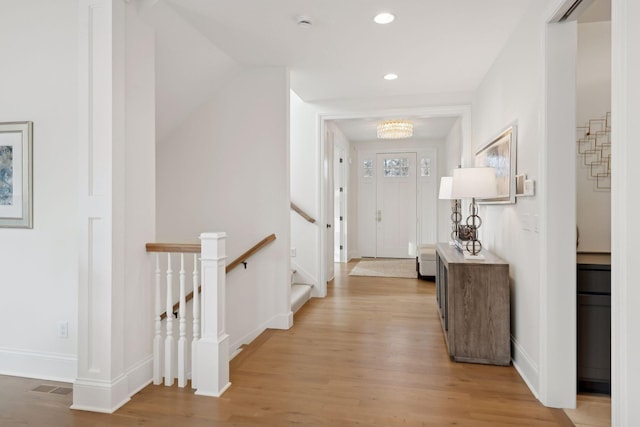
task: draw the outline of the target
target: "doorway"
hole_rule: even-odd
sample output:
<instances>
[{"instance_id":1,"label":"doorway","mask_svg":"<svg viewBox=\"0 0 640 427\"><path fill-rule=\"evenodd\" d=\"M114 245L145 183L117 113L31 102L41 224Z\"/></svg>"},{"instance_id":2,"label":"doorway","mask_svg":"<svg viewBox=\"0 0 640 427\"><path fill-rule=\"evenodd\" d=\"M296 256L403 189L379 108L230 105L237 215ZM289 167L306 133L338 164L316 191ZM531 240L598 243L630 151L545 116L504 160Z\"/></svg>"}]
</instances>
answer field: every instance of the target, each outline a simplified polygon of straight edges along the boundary
<instances>
[{"instance_id":1,"label":"doorway","mask_svg":"<svg viewBox=\"0 0 640 427\"><path fill-rule=\"evenodd\" d=\"M319 192L320 206L318 256L319 273L317 291L317 295L326 295L327 283L333 278L336 234L333 229L335 222L335 172L334 155L335 143L341 140L340 135L345 121L357 121L359 125L369 127L378 120L371 117L400 116L424 120L434 120L436 130L445 127L449 131L455 123L457 131L452 139L456 147L439 151L437 144L429 143L437 138L420 138L422 142L395 143L393 149L384 147L375 139L375 135L366 141L374 152L392 152L405 151L417 153L419 175L417 179L417 218L429 218L425 222L426 226L417 223L417 244L434 242L439 233L440 209L435 196L439 179L446 167L441 172L437 166L438 156L442 156L443 164L448 165L448 157L456 157L455 165L460 164L459 153L471 148L471 110L469 104L448 106L426 107L388 110L372 110L346 113L342 110L334 112L322 113L317 116L317 137L320 142L318 149L319 157L320 185ZM346 209L344 234L346 245L343 254L347 259L363 257L358 243L362 237L361 226L358 220L357 204L360 190L361 163L356 145L366 143L345 138L347 155L344 159L347 173L346 179L347 183L345 198ZM335 128L334 121L340 121L340 129ZM369 233L370 237L375 237L375 233ZM324 228L331 225L331 230ZM375 205L372 211L375 215ZM377 244L374 239L374 249Z\"/></svg>"},{"instance_id":2,"label":"doorway","mask_svg":"<svg viewBox=\"0 0 640 427\"><path fill-rule=\"evenodd\" d=\"M580 128L585 120L590 121L597 100L602 94L593 92L595 79L606 86L605 79L594 75L601 69L610 70L610 65L602 64L599 55L590 51L587 55L581 44L579 26L585 15L593 12L593 7L600 7L604 2L583 2L567 1L547 26L547 114L546 179L554 185L547 185L547 230L575 230L587 215L605 203L600 202L590 208L583 203L604 195L591 190L583 165L593 159L579 153L587 148L580 141ZM602 239L585 234L585 227L580 227L579 239L574 238L570 247L565 241L561 243L547 235L546 261L547 285L542 294L542 324L545 331L542 347L548 349L542 354L540 398L546 405L570 408L575 407L577 386L585 372L595 372L581 355L581 337L586 336L578 324L585 324L584 318L602 314L602 299L599 294L595 305L592 299L584 298L580 292L585 288L580 285L591 271L581 267L582 252L597 249L593 244L594 240L603 243ZM600 224L587 217L588 234L592 234L602 224L601 230L610 236L610 225L599 214ZM603 112L603 124L610 105L610 76L607 100ZM605 346L598 344L596 359L607 359L601 355ZM602 331L593 331L587 334L591 340ZM566 322L568 310L577 311ZM560 188L557 183L560 176L565 178ZM559 283L567 283L563 290L557 288ZM552 309L560 304L564 312ZM562 317L564 324L559 330L558 325ZM610 45L610 41L601 40L603 45ZM560 219L557 213L563 213L566 218ZM597 273L599 278L603 277L599 267ZM592 132L602 133L602 128ZM557 141L567 141L561 145ZM601 330L605 326L597 324ZM608 242L605 249L611 248ZM598 151L597 156L605 151ZM596 170L590 166L589 171Z\"/></svg>"},{"instance_id":3,"label":"doorway","mask_svg":"<svg viewBox=\"0 0 640 427\"><path fill-rule=\"evenodd\" d=\"M416 160L417 156L415 152L381 153L361 153L359 164L361 168L358 205L359 245L362 257L407 258L414 256L416 243Z\"/></svg>"}]
</instances>

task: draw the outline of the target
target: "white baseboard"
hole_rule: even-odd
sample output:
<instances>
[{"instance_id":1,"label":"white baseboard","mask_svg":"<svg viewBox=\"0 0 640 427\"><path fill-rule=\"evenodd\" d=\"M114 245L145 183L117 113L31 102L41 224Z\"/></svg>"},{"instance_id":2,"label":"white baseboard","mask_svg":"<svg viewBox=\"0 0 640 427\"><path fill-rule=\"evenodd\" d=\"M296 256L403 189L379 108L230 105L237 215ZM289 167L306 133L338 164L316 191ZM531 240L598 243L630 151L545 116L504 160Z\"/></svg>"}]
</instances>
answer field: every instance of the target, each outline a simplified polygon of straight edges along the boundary
<instances>
[{"instance_id":1,"label":"white baseboard","mask_svg":"<svg viewBox=\"0 0 640 427\"><path fill-rule=\"evenodd\" d=\"M511 340L513 351L513 356L512 361L515 368L536 399L540 400L538 391L539 385L539 371L537 365L513 336L511 336Z\"/></svg>"},{"instance_id":2,"label":"white baseboard","mask_svg":"<svg viewBox=\"0 0 640 427\"><path fill-rule=\"evenodd\" d=\"M73 385L74 393L74 400L71 409L105 413L113 413L129 401L131 397L152 383L153 356L151 355L129 368L125 374L110 382L90 380L76 380Z\"/></svg>"},{"instance_id":3,"label":"white baseboard","mask_svg":"<svg viewBox=\"0 0 640 427\"><path fill-rule=\"evenodd\" d=\"M295 283L306 284L312 285L311 293L311 297L323 297L327 294L325 290L325 295L322 294L322 291L318 285L318 278L314 277L292 260L291 263L291 268L295 270L294 281ZM283 329L288 329L287 327Z\"/></svg>"},{"instance_id":4,"label":"white baseboard","mask_svg":"<svg viewBox=\"0 0 640 427\"><path fill-rule=\"evenodd\" d=\"M293 325L293 312L281 314L275 316L266 324L266 328L273 329L279 329L286 330L290 329Z\"/></svg>"},{"instance_id":5,"label":"white baseboard","mask_svg":"<svg viewBox=\"0 0 640 427\"><path fill-rule=\"evenodd\" d=\"M266 323L262 325L248 333L243 336L232 341L229 346L229 354L230 360L235 353L240 349L242 345L245 345L250 343L262 333L267 328Z\"/></svg>"},{"instance_id":6,"label":"white baseboard","mask_svg":"<svg viewBox=\"0 0 640 427\"><path fill-rule=\"evenodd\" d=\"M153 355L149 355L149 356L137 363L127 370L126 374L128 382L128 391L130 397L134 395L143 389L148 385L152 383L153 377Z\"/></svg>"},{"instance_id":7,"label":"white baseboard","mask_svg":"<svg viewBox=\"0 0 640 427\"><path fill-rule=\"evenodd\" d=\"M112 413L127 403L130 399L128 389L128 377L124 374L111 381L104 381L92 379L77 379L73 385L73 403L70 409L104 413Z\"/></svg>"},{"instance_id":8,"label":"white baseboard","mask_svg":"<svg viewBox=\"0 0 640 427\"><path fill-rule=\"evenodd\" d=\"M0 348L0 374L3 375L32 378L54 381L71 383L75 380L77 371L77 359L75 355L67 355L51 353L43 353L33 352L4 348Z\"/></svg>"},{"instance_id":9,"label":"white baseboard","mask_svg":"<svg viewBox=\"0 0 640 427\"><path fill-rule=\"evenodd\" d=\"M60 382L73 383L74 393L74 404L72 408L96 412L111 413L123 405L135 394L152 382L153 357L150 355L127 370L126 374L111 382L107 382L87 380L77 380L77 358L73 356L47 353L30 352L3 348L0 352L0 375L4 375L39 379ZM80 400L76 402L76 395L80 396Z\"/></svg>"},{"instance_id":10,"label":"white baseboard","mask_svg":"<svg viewBox=\"0 0 640 427\"><path fill-rule=\"evenodd\" d=\"M316 287L318 283L318 279L314 277L298 264L292 260L291 263L291 268L295 271L294 278L294 282L296 283L314 285L312 286Z\"/></svg>"},{"instance_id":11,"label":"white baseboard","mask_svg":"<svg viewBox=\"0 0 640 427\"><path fill-rule=\"evenodd\" d=\"M239 348L243 345L249 344L267 329L290 329L293 325L293 312L288 312L290 313L277 315L262 324L257 328L241 337L232 341L229 347L230 357L235 356Z\"/></svg>"}]
</instances>

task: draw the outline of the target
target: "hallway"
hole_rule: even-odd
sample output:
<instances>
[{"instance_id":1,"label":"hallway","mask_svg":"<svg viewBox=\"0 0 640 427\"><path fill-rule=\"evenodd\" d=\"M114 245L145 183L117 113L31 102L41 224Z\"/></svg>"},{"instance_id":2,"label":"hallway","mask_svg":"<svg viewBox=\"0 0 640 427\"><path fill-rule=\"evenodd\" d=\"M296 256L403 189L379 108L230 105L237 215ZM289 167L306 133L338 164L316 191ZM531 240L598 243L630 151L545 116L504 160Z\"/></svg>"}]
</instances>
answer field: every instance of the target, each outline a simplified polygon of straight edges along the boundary
<instances>
[{"instance_id":1,"label":"hallway","mask_svg":"<svg viewBox=\"0 0 640 427\"><path fill-rule=\"evenodd\" d=\"M329 296L324 299L312 299L296 314L294 327L288 331L268 330L236 357L231 364L232 387L219 399L194 396L191 390L148 386L113 416L67 410L72 401L69 395L54 396L29 390L48 381L19 379L0 376L0 425L59 426L135 426L281 426L285 425L370 426L437 426L450 425L479 427L515 426L572 426L562 411L543 407L532 395L513 367L500 367L454 363L447 357L436 308L433 282L413 280L347 276L354 263L336 265L337 278L329 287Z\"/></svg>"}]
</instances>

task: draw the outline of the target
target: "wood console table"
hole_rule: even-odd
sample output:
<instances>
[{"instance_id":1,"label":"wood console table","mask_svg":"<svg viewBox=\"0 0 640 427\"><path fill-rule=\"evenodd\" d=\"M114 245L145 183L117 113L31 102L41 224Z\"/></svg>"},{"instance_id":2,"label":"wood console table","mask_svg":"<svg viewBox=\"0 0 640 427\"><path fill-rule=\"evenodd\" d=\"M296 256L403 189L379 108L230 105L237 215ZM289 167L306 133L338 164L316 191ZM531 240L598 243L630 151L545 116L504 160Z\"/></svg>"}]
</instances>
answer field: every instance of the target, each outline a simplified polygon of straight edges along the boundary
<instances>
[{"instance_id":1,"label":"wood console table","mask_svg":"<svg viewBox=\"0 0 640 427\"><path fill-rule=\"evenodd\" d=\"M510 343L510 307L509 284L509 266L505 261L483 249L484 260L466 260L461 252L445 243L439 243L436 247L436 293L439 312L445 338L450 356L456 361L500 365L509 365L511 360Z\"/></svg>"}]
</instances>

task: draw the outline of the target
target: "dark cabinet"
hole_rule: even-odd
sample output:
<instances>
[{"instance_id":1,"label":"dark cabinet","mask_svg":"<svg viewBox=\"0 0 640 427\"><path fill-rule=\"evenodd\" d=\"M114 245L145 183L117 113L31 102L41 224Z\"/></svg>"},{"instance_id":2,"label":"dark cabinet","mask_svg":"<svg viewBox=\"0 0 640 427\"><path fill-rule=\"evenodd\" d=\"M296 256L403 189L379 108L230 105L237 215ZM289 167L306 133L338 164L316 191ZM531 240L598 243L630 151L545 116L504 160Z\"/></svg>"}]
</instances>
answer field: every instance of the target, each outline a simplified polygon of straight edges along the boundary
<instances>
[{"instance_id":1,"label":"dark cabinet","mask_svg":"<svg viewBox=\"0 0 640 427\"><path fill-rule=\"evenodd\" d=\"M611 386L611 277L610 264L580 263L579 255L577 271L577 351L578 359L577 363L578 391L583 392L610 394Z\"/></svg>"}]
</instances>

